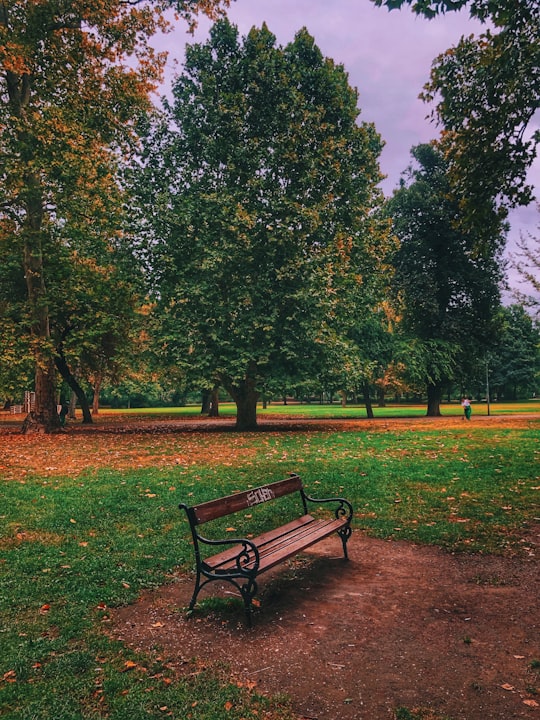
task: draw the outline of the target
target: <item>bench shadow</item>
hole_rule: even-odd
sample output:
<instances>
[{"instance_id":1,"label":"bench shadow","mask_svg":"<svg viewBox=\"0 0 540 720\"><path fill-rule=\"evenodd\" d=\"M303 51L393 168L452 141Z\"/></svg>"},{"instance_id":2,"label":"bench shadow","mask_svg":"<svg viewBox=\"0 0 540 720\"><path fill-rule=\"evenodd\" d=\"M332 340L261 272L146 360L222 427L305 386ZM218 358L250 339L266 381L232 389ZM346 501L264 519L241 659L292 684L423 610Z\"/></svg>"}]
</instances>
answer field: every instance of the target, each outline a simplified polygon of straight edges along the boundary
<instances>
[{"instance_id":1,"label":"bench shadow","mask_svg":"<svg viewBox=\"0 0 540 720\"><path fill-rule=\"evenodd\" d=\"M317 593L318 597L327 590L332 591L337 584L343 580L356 564L351 560L345 560L343 556L300 555L258 577L258 592L254 601L252 613L252 630L275 621L277 617L301 613L309 593ZM210 624L216 623L222 628L226 626L237 631L242 628L249 631L245 613L243 600L238 590L228 583L212 582L202 590L191 617L201 619ZM182 610L187 612L187 607Z\"/></svg>"}]
</instances>

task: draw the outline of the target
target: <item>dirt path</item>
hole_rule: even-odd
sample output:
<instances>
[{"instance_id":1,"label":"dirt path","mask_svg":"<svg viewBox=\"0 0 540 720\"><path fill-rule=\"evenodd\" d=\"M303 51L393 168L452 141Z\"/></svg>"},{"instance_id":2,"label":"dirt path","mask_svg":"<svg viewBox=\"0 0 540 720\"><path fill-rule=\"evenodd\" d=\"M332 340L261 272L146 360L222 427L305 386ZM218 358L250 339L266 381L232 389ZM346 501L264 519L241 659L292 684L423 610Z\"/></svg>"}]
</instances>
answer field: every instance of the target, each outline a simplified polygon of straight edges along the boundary
<instances>
[{"instance_id":1,"label":"dirt path","mask_svg":"<svg viewBox=\"0 0 540 720\"><path fill-rule=\"evenodd\" d=\"M429 709L431 718L449 717L453 720L509 720L513 718L540 718L539 669L534 667L540 659L540 582L537 553L540 529L537 525L526 540L530 551L526 558L500 558L449 554L436 548L366 538L358 531L352 534L349 563L340 558L341 545L337 537L322 542L294 565L261 577L261 606L256 612L253 629L246 629L241 608L223 609L188 619L178 609L188 605L192 590L192 579L184 576L113 614L113 634L131 646L163 657L180 672L193 672L193 662L207 666L223 661L230 666L231 675L244 683L255 683L259 692L288 693L300 718L323 720L390 720L398 707ZM233 588L212 586L211 593L229 597Z\"/></svg>"}]
</instances>

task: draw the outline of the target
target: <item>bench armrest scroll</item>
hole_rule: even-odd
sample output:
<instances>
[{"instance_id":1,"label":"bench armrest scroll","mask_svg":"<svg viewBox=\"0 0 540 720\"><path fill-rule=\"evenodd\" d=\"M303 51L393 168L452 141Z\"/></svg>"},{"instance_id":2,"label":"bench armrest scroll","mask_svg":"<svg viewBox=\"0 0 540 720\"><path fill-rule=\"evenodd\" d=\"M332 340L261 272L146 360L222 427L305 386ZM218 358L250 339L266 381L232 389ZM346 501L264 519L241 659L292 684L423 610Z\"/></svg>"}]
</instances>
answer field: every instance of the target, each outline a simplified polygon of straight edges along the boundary
<instances>
[{"instance_id":1,"label":"bench armrest scroll","mask_svg":"<svg viewBox=\"0 0 540 720\"><path fill-rule=\"evenodd\" d=\"M250 575L257 573L260 563L260 558L259 551L256 545L248 539L244 538L208 539L198 534L197 537L198 542L209 546L226 548L224 546L238 546L238 552L229 560L235 564L236 570L231 572L237 572L242 575ZM215 575L221 573L218 565L214 570ZM231 574L230 564L227 570L221 571L227 574ZM249 570L246 570L246 566L249 562ZM203 564L205 559L202 559Z\"/></svg>"},{"instance_id":2,"label":"bench armrest scroll","mask_svg":"<svg viewBox=\"0 0 540 720\"><path fill-rule=\"evenodd\" d=\"M179 508L185 511L189 522L192 535L197 567L204 563L204 559L201 555L200 548L201 544L217 547L234 546L238 546L238 552L228 556L228 569L225 574L237 573L243 576L256 574L260 565L260 555L257 546L252 542L246 538L236 538L210 539L203 536L197 531L198 523L193 508L181 502ZM231 561L235 565L236 569L231 572L230 565ZM219 575L219 566L214 572ZM249 570L245 570L248 564L250 565Z\"/></svg>"},{"instance_id":3,"label":"bench armrest scroll","mask_svg":"<svg viewBox=\"0 0 540 720\"><path fill-rule=\"evenodd\" d=\"M336 519L345 517L350 525L353 515L353 508L350 502L344 498L335 497L329 498L314 498L303 492L303 495L306 501L319 504L338 503L334 510Z\"/></svg>"}]
</instances>

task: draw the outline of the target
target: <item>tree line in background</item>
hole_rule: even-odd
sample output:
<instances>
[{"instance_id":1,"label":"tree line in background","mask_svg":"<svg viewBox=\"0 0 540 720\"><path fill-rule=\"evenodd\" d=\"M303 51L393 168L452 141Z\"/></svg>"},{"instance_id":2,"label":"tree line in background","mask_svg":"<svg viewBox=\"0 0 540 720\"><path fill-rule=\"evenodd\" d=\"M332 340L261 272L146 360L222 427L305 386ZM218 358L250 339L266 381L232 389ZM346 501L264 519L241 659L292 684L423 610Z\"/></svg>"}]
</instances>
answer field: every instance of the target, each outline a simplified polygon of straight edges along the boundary
<instances>
[{"instance_id":1,"label":"tree line in background","mask_svg":"<svg viewBox=\"0 0 540 720\"><path fill-rule=\"evenodd\" d=\"M265 25L242 38L226 19L217 20L206 43L191 45L169 101L158 112L149 98L160 79L164 57L154 52L149 39L166 24L162 6L151 2L86 4L49 1L38 5L12 0L0 8L0 351L0 394L9 402L31 387L36 391L36 410L25 420L25 429L56 431L60 426L57 409L59 378L80 403L84 422L91 422L102 390L131 384L130 395L158 388L172 398L197 389L210 399L223 389L236 401L238 429L254 428L259 399L325 391L363 398L370 413L372 395L427 394L427 414L438 415L440 402L452 386L465 393L479 389L488 364L495 392L511 397L538 389L539 327L523 305L500 306L507 208L531 201L524 175L534 156L536 138L524 139L539 94L538 5L524 0L507 12L478 0L470 2L470 12L495 26L477 41L470 39L435 61L426 96L441 98L435 109L444 128L440 141L412 148L413 163L390 199L378 190L382 142L373 125L359 121L358 97L343 67L324 57L305 28L283 48ZM175 8L190 20L197 10L216 15L219 1L192 1ZM524 239L522 250L534 283L535 244ZM444 1L414 6L425 15L446 9ZM520 57L519 74L511 69Z\"/></svg>"}]
</instances>

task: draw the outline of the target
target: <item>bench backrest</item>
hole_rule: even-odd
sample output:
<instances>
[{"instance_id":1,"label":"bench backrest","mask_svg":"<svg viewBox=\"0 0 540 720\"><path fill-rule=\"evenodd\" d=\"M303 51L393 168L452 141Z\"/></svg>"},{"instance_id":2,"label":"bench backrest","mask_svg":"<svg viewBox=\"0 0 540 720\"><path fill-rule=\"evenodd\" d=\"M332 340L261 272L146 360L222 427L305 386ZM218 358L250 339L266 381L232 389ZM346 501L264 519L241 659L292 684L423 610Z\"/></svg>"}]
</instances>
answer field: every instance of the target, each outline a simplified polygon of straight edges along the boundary
<instances>
[{"instance_id":1,"label":"bench backrest","mask_svg":"<svg viewBox=\"0 0 540 720\"><path fill-rule=\"evenodd\" d=\"M193 524L201 524L237 512L302 489L302 480L298 475L293 474L284 480L248 490L193 506L189 509Z\"/></svg>"}]
</instances>

